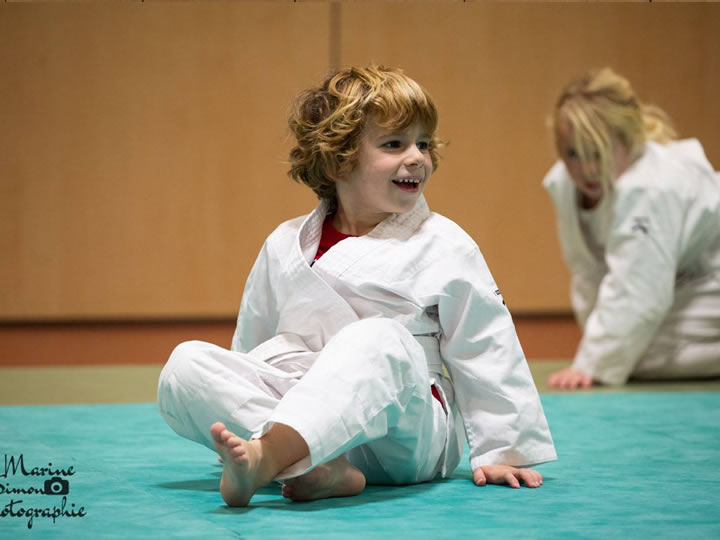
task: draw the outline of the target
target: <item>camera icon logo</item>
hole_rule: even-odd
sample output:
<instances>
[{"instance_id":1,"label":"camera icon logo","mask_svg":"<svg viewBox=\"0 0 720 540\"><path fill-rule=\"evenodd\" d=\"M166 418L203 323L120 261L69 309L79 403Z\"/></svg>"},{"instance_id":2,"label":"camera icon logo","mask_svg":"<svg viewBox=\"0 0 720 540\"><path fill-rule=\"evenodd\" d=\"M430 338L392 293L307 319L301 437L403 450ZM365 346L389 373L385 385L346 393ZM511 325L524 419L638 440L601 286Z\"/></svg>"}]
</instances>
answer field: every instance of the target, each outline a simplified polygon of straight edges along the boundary
<instances>
[{"instance_id":1,"label":"camera icon logo","mask_svg":"<svg viewBox=\"0 0 720 540\"><path fill-rule=\"evenodd\" d=\"M46 495L64 495L69 493L69 482L61 477L52 477L44 482L44 491Z\"/></svg>"}]
</instances>

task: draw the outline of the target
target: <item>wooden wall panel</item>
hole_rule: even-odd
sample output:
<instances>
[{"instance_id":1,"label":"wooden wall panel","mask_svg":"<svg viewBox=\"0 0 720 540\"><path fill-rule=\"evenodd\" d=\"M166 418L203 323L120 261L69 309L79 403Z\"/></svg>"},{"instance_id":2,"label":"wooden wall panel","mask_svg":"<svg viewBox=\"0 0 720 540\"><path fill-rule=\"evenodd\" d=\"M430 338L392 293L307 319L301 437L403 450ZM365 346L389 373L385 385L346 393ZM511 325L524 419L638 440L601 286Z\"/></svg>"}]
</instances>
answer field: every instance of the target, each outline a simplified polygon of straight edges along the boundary
<instances>
[{"instance_id":1,"label":"wooden wall panel","mask_svg":"<svg viewBox=\"0 0 720 540\"><path fill-rule=\"evenodd\" d=\"M567 311L567 274L560 259L550 204L539 181L554 159L551 140L543 124L558 90L567 79L587 67L609 64L632 79L641 95L669 110L683 134L700 137L716 167L720 165L720 64L720 4L566 4L447 2L310 2L262 2L6 4L0 12L0 320L115 319L232 317L238 306L247 272L265 236L282 220L308 211L316 202L311 192L286 178L286 109L295 92L319 81L331 64L379 62L400 66L430 89L441 110L441 134L452 141L427 194L434 209L455 219L476 238L514 312Z\"/></svg>"},{"instance_id":2,"label":"wooden wall panel","mask_svg":"<svg viewBox=\"0 0 720 540\"><path fill-rule=\"evenodd\" d=\"M569 309L568 277L557 245L552 207L539 183L554 160L554 150L545 122L560 88L572 77L590 67L609 65L632 80L640 96L669 110L684 135L699 136L716 167L720 166L720 114L716 96L720 95L720 5L474 3L457 6L378 4L359 6L353 3L342 5L341 59L345 65L373 61L402 67L431 91L440 108L440 134L451 141L438 171L427 190L430 207L456 220L477 240L512 310L516 312L561 311Z\"/></svg>"},{"instance_id":3,"label":"wooden wall panel","mask_svg":"<svg viewBox=\"0 0 720 540\"><path fill-rule=\"evenodd\" d=\"M17 319L231 316L237 310L245 277L265 237L280 221L307 211L316 201L311 192L291 182L285 175L287 150L286 113L293 94L324 76L328 69L328 6L321 4L289 5L242 3L7 5L0 9L0 249L0 318Z\"/></svg>"}]
</instances>

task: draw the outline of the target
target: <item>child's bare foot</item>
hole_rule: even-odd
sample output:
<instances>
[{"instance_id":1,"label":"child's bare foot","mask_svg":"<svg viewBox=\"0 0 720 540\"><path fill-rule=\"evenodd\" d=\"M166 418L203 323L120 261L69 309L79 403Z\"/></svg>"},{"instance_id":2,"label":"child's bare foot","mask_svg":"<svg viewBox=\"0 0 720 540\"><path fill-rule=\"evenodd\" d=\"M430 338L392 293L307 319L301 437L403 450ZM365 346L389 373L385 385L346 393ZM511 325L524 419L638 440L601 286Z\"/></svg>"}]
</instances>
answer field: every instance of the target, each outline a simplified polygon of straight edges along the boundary
<instances>
[{"instance_id":1,"label":"child's bare foot","mask_svg":"<svg viewBox=\"0 0 720 540\"><path fill-rule=\"evenodd\" d=\"M215 447L222 460L224 469L220 485L220 491L224 501L230 506L247 506L255 491L272 480L272 475L264 471L262 464L262 460L255 441L246 441L227 430L224 424L217 422L211 426L210 432L214 440Z\"/></svg>"},{"instance_id":2,"label":"child's bare foot","mask_svg":"<svg viewBox=\"0 0 720 540\"><path fill-rule=\"evenodd\" d=\"M351 496L361 493L366 485L366 480L363 473L349 462L345 456L341 456L331 461L316 467L309 472L299 477L293 478L285 481L282 488L282 495L294 501L307 501L324 498Z\"/></svg>"}]
</instances>

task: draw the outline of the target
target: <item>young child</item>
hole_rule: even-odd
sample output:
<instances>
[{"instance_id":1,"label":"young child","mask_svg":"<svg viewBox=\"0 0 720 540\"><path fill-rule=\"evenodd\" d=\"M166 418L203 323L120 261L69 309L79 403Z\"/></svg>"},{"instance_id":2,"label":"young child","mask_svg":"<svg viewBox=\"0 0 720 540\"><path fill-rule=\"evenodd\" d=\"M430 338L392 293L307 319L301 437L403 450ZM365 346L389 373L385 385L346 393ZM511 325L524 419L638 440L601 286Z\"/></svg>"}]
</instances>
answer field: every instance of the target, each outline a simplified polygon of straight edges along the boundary
<instances>
[{"instance_id":1,"label":"young child","mask_svg":"<svg viewBox=\"0 0 720 540\"><path fill-rule=\"evenodd\" d=\"M719 376L720 368L720 177L713 170L697 140L672 141L676 137L667 116L660 109L640 104L628 81L607 68L587 73L569 84L562 93L554 111L554 130L559 160L545 177L544 184L556 206L559 237L572 278L572 302L576 317L583 329L583 337L572 366L549 376L550 386L566 389L587 388L594 383L623 384L629 377L658 379Z\"/></svg>"},{"instance_id":2,"label":"young child","mask_svg":"<svg viewBox=\"0 0 720 540\"><path fill-rule=\"evenodd\" d=\"M181 435L217 450L225 464L219 491L229 506L246 506L257 489L273 480L283 481L282 495L296 501L359 494L368 483L397 485L423 482L451 475L461 457L466 433L474 482L539 487L542 475L526 466L557 459L544 414L509 313L475 242L453 222L429 210L422 193L438 163L437 112L428 93L400 70L371 66L342 70L297 97L289 122L297 143L290 153L290 176L312 188L322 201L311 214L283 223L267 239L246 283L231 351L203 342L183 343L174 350L160 377L158 405L168 424Z\"/></svg>"}]
</instances>

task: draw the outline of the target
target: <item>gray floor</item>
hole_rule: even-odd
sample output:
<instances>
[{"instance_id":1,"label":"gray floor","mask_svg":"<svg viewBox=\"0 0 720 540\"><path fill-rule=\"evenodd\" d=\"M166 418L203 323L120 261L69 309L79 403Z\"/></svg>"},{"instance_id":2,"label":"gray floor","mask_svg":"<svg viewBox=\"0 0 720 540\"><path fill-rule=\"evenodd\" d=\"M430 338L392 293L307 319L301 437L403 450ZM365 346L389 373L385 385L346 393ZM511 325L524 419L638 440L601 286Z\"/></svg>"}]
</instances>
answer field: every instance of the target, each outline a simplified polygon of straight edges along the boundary
<instances>
[{"instance_id":1,"label":"gray floor","mask_svg":"<svg viewBox=\"0 0 720 540\"><path fill-rule=\"evenodd\" d=\"M34 405L155 402L157 379L162 368L161 364L148 366L58 367L0 368L0 405ZM587 392L636 392L675 391L679 392L698 391L720 391L720 378L711 380L663 382L659 383L635 382L619 387L595 387ZM558 393L547 388L547 376L553 371L569 365L568 361L543 361L529 362L538 390L543 393Z\"/></svg>"}]
</instances>

